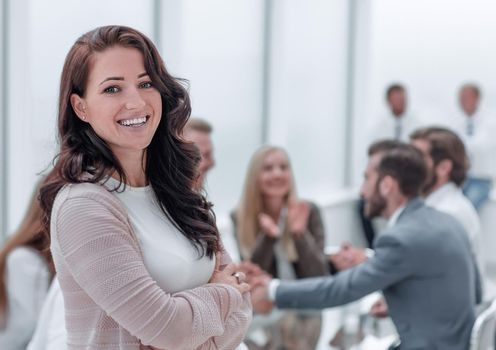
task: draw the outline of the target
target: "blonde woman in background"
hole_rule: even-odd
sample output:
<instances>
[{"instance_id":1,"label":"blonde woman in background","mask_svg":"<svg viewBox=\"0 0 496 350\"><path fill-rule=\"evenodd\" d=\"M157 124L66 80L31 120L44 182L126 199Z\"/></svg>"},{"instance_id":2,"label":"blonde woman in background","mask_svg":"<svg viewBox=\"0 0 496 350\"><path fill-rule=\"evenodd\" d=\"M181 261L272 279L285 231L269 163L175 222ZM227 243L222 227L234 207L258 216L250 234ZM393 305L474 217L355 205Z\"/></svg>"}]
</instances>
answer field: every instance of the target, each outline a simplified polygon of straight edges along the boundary
<instances>
[{"instance_id":1,"label":"blonde woman in background","mask_svg":"<svg viewBox=\"0 0 496 350\"><path fill-rule=\"evenodd\" d=\"M241 200L237 209L232 215L233 222L243 259L251 261L273 276L282 279L297 279L328 274L328 267L324 253L324 227L318 207L314 204L297 198L292 171L287 153L281 148L270 146L264 146L255 153L250 162ZM300 314L286 313L275 326L278 331L272 329L268 332L270 339L265 349L314 349L320 336L321 314Z\"/></svg>"},{"instance_id":2,"label":"blonde woman in background","mask_svg":"<svg viewBox=\"0 0 496 350\"><path fill-rule=\"evenodd\" d=\"M53 264L48 248L48 244L42 233L42 212L38 198L38 186L33 194L27 211L18 230L8 240L0 251L0 350L25 350L27 345L30 340L36 326L37 319L53 275Z\"/></svg>"}]
</instances>

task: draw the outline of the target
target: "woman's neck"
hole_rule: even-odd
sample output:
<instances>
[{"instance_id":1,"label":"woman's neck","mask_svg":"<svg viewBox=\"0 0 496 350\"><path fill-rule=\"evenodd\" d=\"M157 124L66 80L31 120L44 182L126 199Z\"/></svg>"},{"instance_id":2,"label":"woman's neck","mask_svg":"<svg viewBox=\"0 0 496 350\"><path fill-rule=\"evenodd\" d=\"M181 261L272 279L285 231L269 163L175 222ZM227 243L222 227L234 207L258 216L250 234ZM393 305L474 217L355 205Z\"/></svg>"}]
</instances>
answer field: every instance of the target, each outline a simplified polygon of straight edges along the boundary
<instances>
[{"instance_id":1,"label":"woman's neck","mask_svg":"<svg viewBox=\"0 0 496 350\"><path fill-rule=\"evenodd\" d=\"M265 212L270 216L276 221L280 220L279 219L280 214L282 207L283 209L284 202L284 198L272 197L265 197L263 200Z\"/></svg>"},{"instance_id":2,"label":"woman's neck","mask_svg":"<svg viewBox=\"0 0 496 350\"><path fill-rule=\"evenodd\" d=\"M146 162L146 157L143 151L138 151L134 152L126 151L121 154L114 151L115 156L119 161L125 174L126 178L126 184L133 187L144 187L148 185L148 180L145 172ZM119 179L117 172L112 175L113 178Z\"/></svg>"}]
</instances>

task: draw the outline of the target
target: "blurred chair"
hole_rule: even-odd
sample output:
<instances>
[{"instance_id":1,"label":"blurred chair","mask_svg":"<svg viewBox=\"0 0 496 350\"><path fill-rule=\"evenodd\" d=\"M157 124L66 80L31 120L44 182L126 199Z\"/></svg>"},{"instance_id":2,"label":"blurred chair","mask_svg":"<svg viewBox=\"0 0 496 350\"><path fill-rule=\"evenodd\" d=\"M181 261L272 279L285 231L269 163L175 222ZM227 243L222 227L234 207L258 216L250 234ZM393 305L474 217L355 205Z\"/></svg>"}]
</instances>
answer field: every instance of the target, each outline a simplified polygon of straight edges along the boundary
<instances>
[{"instance_id":1,"label":"blurred chair","mask_svg":"<svg viewBox=\"0 0 496 350\"><path fill-rule=\"evenodd\" d=\"M470 350L494 350L495 348L496 317L496 299L492 301L492 302L488 308L481 313L479 315L476 319L472 331L470 343Z\"/></svg>"}]
</instances>

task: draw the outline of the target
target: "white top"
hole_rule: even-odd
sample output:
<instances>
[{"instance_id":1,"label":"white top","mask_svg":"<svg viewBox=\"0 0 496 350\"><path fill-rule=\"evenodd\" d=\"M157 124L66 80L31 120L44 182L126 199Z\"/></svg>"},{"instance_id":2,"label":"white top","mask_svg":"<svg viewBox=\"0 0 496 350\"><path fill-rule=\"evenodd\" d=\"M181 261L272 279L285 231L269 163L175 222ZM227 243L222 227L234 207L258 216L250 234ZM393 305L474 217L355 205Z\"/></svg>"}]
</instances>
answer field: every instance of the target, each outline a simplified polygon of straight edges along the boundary
<instances>
[{"instance_id":1,"label":"white top","mask_svg":"<svg viewBox=\"0 0 496 350\"><path fill-rule=\"evenodd\" d=\"M51 285L42 308L36 329L32 338L26 350L63 350L67 348L66 343L67 336L65 328L65 317L63 295L57 278L54 278Z\"/></svg>"},{"instance_id":2,"label":"white top","mask_svg":"<svg viewBox=\"0 0 496 350\"><path fill-rule=\"evenodd\" d=\"M477 111L472 117L467 117L464 113L459 113L451 118L449 128L453 129L460 137L464 141L470 161L470 168L469 173L474 176L495 179L496 177L496 162L494 162L494 155L496 151L496 138L493 136L496 135L496 121L491 116ZM471 129L471 134L468 130Z\"/></svg>"},{"instance_id":3,"label":"white top","mask_svg":"<svg viewBox=\"0 0 496 350\"><path fill-rule=\"evenodd\" d=\"M193 288L208 283L215 267L215 259L211 259L205 256L200 259L198 251L191 243L172 223L161 210L150 186L137 188L127 185L124 192L120 190L111 192L121 200L127 210L130 221L143 253L144 263L150 274L164 291L171 293ZM116 188L120 183L111 177L105 184L109 189Z\"/></svg>"},{"instance_id":4,"label":"white top","mask_svg":"<svg viewBox=\"0 0 496 350\"><path fill-rule=\"evenodd\" d=\"M0 330L0 349L5 350L25 350L27 345L30 340L35 329L38 316L48 289L50 277L50 273L44 258L34 249L27 247L20 247L13 250L7 257L6 274L6 282L8 302L8 312L7 324L5 329Z\"/></svg>"}]
</instances>

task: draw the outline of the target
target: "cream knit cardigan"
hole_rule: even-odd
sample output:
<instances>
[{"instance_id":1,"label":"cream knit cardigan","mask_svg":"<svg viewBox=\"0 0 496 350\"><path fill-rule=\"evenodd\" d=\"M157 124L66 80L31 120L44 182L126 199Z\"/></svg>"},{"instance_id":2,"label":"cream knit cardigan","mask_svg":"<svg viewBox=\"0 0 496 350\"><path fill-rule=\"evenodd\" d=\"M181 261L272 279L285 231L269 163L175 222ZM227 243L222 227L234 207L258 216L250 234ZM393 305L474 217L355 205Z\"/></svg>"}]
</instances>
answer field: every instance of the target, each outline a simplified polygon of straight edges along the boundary
<instances>
[{"instance_id":1,"label":"cream knit cardigan","mask_svg":"<svg viewBox=\"0 0 496 350\"><path fill-rule=\"evenodd\" d=\"M242 295L233 287L221 284L208 284L192 289L173 294L165 293L151 277L145 267L139 245L122 203L102 186L88 183L67 185L59 191L54 202L51 219L51 248L58 277L64 298L66 326L68 335L68 349L164 349L168 350L195 349L234 349L242 340L251 320L252 314L249 293ZM224 251L221 266L231 261Z\"/></svg>"}]
</instances>

